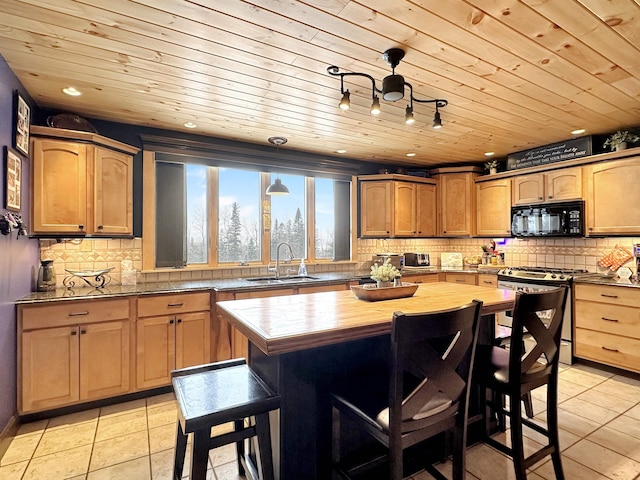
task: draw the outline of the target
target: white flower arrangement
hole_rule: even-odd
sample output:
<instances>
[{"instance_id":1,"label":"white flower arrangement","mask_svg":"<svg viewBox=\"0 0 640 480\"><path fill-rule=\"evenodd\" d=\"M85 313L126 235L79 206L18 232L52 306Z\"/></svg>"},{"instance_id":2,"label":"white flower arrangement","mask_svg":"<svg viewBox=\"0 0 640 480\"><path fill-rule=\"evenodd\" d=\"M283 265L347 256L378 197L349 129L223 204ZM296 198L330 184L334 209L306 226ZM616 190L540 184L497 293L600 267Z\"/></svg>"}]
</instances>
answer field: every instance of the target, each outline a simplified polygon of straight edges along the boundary
<instances>
[{"instance_id":1,"label":"white flower arrangement","mask_svg":"<svg viewBox=\"0 0 640 480\"><path fill-rule=\"evenodd\" d=\"M400 275L400 271L396 267L391 264L391 260L388 256L383 264L379 265L375 262L371 267L371 279L378 281L386 282L393 281L396 276Z\"/></svg>"}]
</instances>

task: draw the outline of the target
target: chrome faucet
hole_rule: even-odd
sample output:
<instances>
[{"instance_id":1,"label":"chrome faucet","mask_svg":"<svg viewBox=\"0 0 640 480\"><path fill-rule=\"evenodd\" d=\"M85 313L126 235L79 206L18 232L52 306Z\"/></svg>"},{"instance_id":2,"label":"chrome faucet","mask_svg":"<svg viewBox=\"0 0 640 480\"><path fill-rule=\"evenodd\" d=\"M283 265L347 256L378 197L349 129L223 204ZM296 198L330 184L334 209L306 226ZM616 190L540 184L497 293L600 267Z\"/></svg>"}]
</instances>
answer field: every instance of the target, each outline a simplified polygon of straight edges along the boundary
<instances>
[{"instance_id":1,"label":"chrome faucet","mask_svg":"<svg viewBox=\"0 0 640 480\"><path fill-rule=\"evenodd\" d=\"M290 261L294 261L294 256L292 248L287 242L282 242L277 245L276 252L276 263L275 267L271 267L271 263L269 263L267 267L267 271L273 272L275 273L275 277L277 280L280 276L280 247L284 245L288 248L290 256Z\"/></svg>"}]
</instances>

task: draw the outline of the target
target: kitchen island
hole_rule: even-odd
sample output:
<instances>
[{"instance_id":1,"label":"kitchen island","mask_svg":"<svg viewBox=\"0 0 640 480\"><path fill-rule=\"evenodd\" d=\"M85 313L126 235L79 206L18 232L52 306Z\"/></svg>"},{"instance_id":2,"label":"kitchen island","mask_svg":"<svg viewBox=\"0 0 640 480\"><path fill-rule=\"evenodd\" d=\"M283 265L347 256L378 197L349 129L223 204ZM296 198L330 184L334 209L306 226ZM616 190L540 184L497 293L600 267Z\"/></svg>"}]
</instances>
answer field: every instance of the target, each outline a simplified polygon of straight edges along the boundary
<instances>
[{"instance_id":1,"label":"kitchen island","mask_svg":"<svg viewBox=\"0 0 640 480\"><path fill-rule=\"evenodd\" d=\"M274 438L274 460L278 477L282 480L325 479L331 478L330 456L332 415L329 400L329 392L332 384L348 379L358 373L386 365L392 316L396 310L408 313L436 311L455 307L477 299L483 300L483 341L488 342L493 331L492 314L512 308L516 292L485 287L447 283L421 284L413 297L376 302L359 301L351 291L326 292L291 296L262 298L217 302L218 312L250 340L249 362L268 384L282 396L281 408L272 426Z\"/></svg>"}]
</instances>

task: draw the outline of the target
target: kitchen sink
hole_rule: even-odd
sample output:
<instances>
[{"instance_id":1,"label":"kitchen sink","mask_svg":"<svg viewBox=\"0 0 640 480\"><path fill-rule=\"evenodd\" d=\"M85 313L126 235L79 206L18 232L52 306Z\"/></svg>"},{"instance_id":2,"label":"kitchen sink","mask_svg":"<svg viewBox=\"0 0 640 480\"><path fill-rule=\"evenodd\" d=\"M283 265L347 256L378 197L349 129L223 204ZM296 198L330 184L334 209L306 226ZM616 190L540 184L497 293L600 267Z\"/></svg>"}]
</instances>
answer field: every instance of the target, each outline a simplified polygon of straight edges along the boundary
<instances>
[{"instance_id":1,"label":"kitchen sink","mask_svg":"<svg viewBox=\"0 0 640 480\"><path fill-rule=\"evenodd\" d=\"M251 282L301 282L318 279L318 277L311 276L307 275L293 275L289 276L282 276L278 278L274 276L245 278L244 280Z\"/></svg>"}]
</instances>

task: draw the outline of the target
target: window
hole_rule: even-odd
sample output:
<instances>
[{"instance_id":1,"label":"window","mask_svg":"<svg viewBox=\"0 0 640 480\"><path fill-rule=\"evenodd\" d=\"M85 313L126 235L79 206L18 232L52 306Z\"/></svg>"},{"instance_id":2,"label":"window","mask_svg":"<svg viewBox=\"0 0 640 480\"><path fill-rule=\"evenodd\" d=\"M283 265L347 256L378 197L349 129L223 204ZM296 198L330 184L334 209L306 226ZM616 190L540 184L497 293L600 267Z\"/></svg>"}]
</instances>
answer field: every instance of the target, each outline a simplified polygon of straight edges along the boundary
<instances>
[{"instance_id":1,"label":"window","mask_svg":"<svg viewBox=\"0 0 640 480\"><path fill-rule=\"evenodd\" d=\"M146 223L143 241L143 268L189 267L248 264L265 265L276 258L276 247L282 242L290 243L295 259L320 260L346 260L350 259L351 181L311 177L286 173L277 175L291 192L285 196L266 196L264 192L276 175L255 169L243 169L208 165L209 159L160 153L145 156L145 211L151 211L155 221ZM288 251L280 254L288 258Z\"/></svg>"},{"instance_id":2,"label":"window","mask_svg":"<svg viewBox=\"0 0 640 480\"><path fill-rule=\"evenodd\" d=\"M334 259L335 218L335 203L334 181L329 179L321 178L317 178L315 182L315 256L319 259Z\"/></svg>"},{"instance_id":3,"label":"window","mask_svg":"<svg viewBox=\"0 0 640 480\"><path fill-rule=\"evenodd\" d=\"M271 196L271 251L270 256L271 260L276 260L276 248L282 242L286 242L292 247L293 255L296 259L307 258L305 208L306 203L305 184L305 177L292 175L278 175L282 182L289 190L289 195L277 195ZM276 177L272 174L272 179Z\"/></svg>"},{"instance_id":4,"label":"window","mask_svg":"<svg viewBox=\"0 0 640 480\"><path fill-rule=\"evenodd\" d=\"M208 189L208 167L202 165L190 164L186 164L186 204L187 226L187 240L186 244L187 258L187 264L208 264L208 248L209 240L208 229L209 223L207 207Z\"/></svg>"},{"instance_id":5,"label":"window","mask_svg":"<svg viewBox=\"0 0 640 480\"><path fill-rule=\"evenodd\" d=\"M260 261L261 257L260 189L260 172L225 168L219 168L218 177L218 261L222 263L227 262L253 262Z\"/></svg>"}]
</instances>

